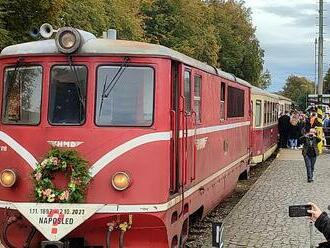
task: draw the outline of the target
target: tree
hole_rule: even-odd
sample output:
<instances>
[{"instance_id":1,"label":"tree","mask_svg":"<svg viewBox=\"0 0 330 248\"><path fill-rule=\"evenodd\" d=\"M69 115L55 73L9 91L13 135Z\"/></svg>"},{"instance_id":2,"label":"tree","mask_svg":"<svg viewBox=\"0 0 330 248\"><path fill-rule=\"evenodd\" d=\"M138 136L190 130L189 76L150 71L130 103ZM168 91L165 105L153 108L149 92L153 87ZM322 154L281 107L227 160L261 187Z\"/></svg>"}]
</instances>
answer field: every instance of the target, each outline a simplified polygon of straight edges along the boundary
<instances>
[{"instance_id":1,"label":"tree","mask_svg":"<svg viewBox=\"0 0 330 248\"><path fill-rule=\"evenodd\" d=\"M267 71L264 71L261 75L259 79L258 86L263 89L267 89L271 84L271 75L268 69L265 70Z\"/></svg>"},{"instance_id":2,"label":"tree","mask_svg":"<svg viewBox=\"0 0 330 248\"><path fill-rule=\"evenodd\" d=\"M3 3L3 0L0 0L0 50L2 49L7 45L11 43L11 40L9 36L9 32L5 29L5 25L4 24L3 19L6 14L6 10L2 8L1 7Z\"/></svg>"},{"instance_id":3,"label":"tree","mask_svg":"<svg viewBox=\"0 0 330 248\"><path fill-rule=\"evenodd\" d=\"M58 0L62 5L58 13L52 16L52 21L57 27L70 26L88 31L100 37L103 31L106 31L108 23L108 18L105 7L107 6L104 0L78 0L80 1L72 0ZM51 2L53 2L52 0L45 0ZM41 0L39 1L46 1Z\"/></svg>"},{"instance_id":4,"label":"tree","mask_svg":"<svg viewBox=\"0 0 330 248\"><path fill-rule=\"evenodd\" d=\"M115 28L118 32L118 37L121 39L144 41L145 39L144 24L145 18L142 13L142 9L148 2L141 0L105 0L105 9L107 17L107 24L108 28Z\"/></svg>"},{"instance_id":5,"label":"tree","mask_svg":"<svg viewBox=\"0 0 330 248\"><path fill-rule=\"evenodd\" d=\"M330 94L330 68L329 68L324 78L323 87L323 93L326 94Z\"/></svg>"},{"instance_id":6,"label":"tree","mask_svg":"<svg viewBox=\"0 0 330 248\"><path fill-rule=\"evenodd\" d=\"M308 94L311 94L314 90L314 83L306 78L293 75L290 75L286 81L286 83L283 88L283 94L286 98L287 97L296 102L296 103L301 109L305 109L307 107L306 104L306 98Z\"/></svg>"},{"instance_id":7,"label":"tree","mask_svg":"<svg viewBox=\"0 0 330 248\"><path fill-rule=\"evenodd\" d=\"M145 28L146 34L148 41L166 46L202 61L212 65L216 65L218 58L217 54L219 47L217 40L215 28L212 23L211 14L206 4L199 0L155 0L144 6L144 13L146 17Z\"/></svg>"},{"instance_id":8,"label":"tree","mask_svg":"<svg viewBox=\"0 0 330 248\"><path fill-rule=\"evenodd\" d=\"M213 14L213 24L218 32L217 33L217 38L220 48L218 52L218 65L225 71L232 73L256 86L266 86L264 85L260 85L263 79L262 77L264 52L261 48L258 40L255 35L255 29L252 24L251 11L250 9L244 6L244 1L226 0L211 0L213 1L206 1Z\"/></svg>"},{"instance_id":9,"label":"tree","mask_svg":"<svg viewBox=\"0 0 330 248\"><path fill-rule=\"evenodd\" d=\"M0 8L6 10L1 19L5 27L7 32L9 32L13 43L24 42L34 40L29 34L29 31L33 28L39 28L43 23L47 22L51 24L56 28L64 26L72 26L89 31L99 36L106 28L107 17L105 11L105 5L104 0L81 0L79 1L71 0L3 0L0 3Z\"/></svg>"},{"instance_id":10,"label":"tree","mask_svg":"<svg viewBox=\"0 0 330 248\"><path fill-rule=\"evenodd\" d=\"M91 32L97 36L101 36L102 32L110 28L117 29L119 39L144 41L164 45L201 61L220 68L257 86L265 88L270 84L270 75L266 70L263 75L263 59L264 53L255 35L255 29L252 24L250 8L246 8L243 0L100 0L0 0L0 39L0 48L10 44L25 42L33 40L28 32L34 28L38 28L45 22L52 24L56 29L65 26L71 26Z\"/></svg>"}]
</instances>

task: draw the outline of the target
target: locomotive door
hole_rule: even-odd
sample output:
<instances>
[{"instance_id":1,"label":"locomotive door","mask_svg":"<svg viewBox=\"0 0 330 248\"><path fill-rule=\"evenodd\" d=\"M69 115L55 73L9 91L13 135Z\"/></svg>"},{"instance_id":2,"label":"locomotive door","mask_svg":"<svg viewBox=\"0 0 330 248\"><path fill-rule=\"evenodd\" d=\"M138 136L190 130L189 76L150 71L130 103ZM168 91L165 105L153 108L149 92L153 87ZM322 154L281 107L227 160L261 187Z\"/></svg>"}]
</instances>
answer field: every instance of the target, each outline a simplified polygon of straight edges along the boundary
<instances>
[{"instance_id":1,"label":"locomotive door","mask_svg":"<svg viewBox=\"0 0 330 248\"><path fill-rule=\"evenodd\" d=\"M181 109L180 135L181 139L181 151L180 153L181 157L182 181L183 185L189 183L195 179L196 175L196 162L195 164L196 156L196 149L195 145L196 133L196 114L193 110L192 103L192 86L193 88L192 79L192 73L190 69L185 69L183 72L183 84L181 88L181 92L180 96L182 105L180 109Z\"/></svg>"}]
</instances>

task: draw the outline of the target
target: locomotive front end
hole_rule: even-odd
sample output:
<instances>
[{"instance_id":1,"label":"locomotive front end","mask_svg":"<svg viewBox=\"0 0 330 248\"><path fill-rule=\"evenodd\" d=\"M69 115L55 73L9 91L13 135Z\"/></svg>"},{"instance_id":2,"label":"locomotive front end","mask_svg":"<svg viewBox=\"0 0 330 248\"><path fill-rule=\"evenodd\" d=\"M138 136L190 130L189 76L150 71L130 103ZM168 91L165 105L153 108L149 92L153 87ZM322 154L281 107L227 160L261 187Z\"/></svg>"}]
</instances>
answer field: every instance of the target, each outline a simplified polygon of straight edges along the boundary
<instances>
[{"instance_id":1,"label":"locomotive front end","mask_svg":"<svg viewBox=\"0 0 330 248\"><path fill-rule=\"evenodd\" d=\"M166 211L178 202L169 200L170 177L169 173L171 134L170 116L163 113L169 113L170 103L170 84L171 64L168 59L144 55L145 45L124 41L111 41L107 39L99 39L87 32L68 27L55 30L47 23L40 28L40 35L48 39L56 33L55 39L44 40L10 46L3 50L0 57L1 100L0 147L0 210L1 242L8 247L169 247L169 232L167 228L172 218Z\"/></svg>"}]
</instances>

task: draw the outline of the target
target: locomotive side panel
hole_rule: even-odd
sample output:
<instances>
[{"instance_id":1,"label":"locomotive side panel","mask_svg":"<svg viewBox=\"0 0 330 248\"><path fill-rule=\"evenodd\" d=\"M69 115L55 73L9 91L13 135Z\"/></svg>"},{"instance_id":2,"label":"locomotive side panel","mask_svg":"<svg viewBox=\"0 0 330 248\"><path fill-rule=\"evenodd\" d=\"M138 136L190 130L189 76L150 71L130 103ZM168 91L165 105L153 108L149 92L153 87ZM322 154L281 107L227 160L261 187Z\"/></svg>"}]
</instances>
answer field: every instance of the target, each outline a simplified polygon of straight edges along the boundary
<instances>
[{"instance_id":1,"label":"locomotive side panel","mask_svg":"<svg viewBox=\"0 0 330 248\"><path fill-rule=\"evenodd\" d=\"M196 125L196 130L188 130L192 132L191 138L195 139L196 159L196 179L192 180L190 189L194 192L188 200L190 203L190 214L203 207L205 214L216 205L233 190L241 172L247 169L249 150L249 140L250 122L249 109L250 89L244 86L216 76L194 69L193 73L202 76L202 87L201 122ZM231 95L227 93L228 89L232 92L238 91L233 97L242 102L230 102L231 105L237 104L242 107L237 109L228 108L227 98ZM224 119L221 119L221 94L225 95L224 108L226 114ZM223 92L221 92L221 83L226 85ZM228 113L231 111L237 111L234 113Z\"/></svg>"}]
</instances>

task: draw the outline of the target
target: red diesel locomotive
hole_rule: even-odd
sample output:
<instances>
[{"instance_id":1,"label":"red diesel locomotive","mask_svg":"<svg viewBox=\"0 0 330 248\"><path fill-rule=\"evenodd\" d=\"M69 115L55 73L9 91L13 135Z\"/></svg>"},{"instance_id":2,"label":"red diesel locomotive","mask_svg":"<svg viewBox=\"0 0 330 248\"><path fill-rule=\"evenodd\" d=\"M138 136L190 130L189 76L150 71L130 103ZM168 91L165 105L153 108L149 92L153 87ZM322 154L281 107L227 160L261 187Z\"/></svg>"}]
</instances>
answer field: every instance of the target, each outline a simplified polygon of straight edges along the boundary
<instances>
[{"instance_id":1,"label":"red diesel locomotive","mask_svg":"<svg viewBox=\"0 0 330 248\"><path fill-rule=\"evenodd\" d=\"M194 214L203 216L213 208L233 190L240 175L248 172L251 153L251 85L245 81L165 47L152 44L103 38L99 39L87 32L66 27L58 30L55 39L44 40L10 46L3 50L0 57L1 99L0 150L0 209L1 241L8 247L179 247L188 238L189 216ZM76 150L88 161L91 180L83 203L38 203L33 196L34 186L30 175L33 171L52 146L64 150ZM53 32L50 25L42 25L41 36L49 38ZM66 180L60 174L59 183Z\"/></svg>"}]
</instances>

